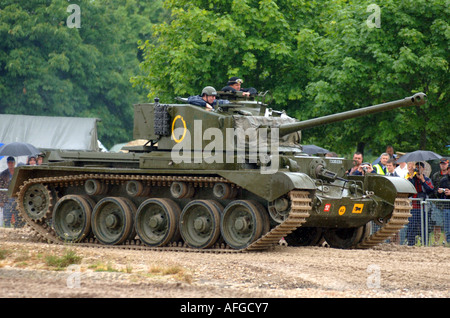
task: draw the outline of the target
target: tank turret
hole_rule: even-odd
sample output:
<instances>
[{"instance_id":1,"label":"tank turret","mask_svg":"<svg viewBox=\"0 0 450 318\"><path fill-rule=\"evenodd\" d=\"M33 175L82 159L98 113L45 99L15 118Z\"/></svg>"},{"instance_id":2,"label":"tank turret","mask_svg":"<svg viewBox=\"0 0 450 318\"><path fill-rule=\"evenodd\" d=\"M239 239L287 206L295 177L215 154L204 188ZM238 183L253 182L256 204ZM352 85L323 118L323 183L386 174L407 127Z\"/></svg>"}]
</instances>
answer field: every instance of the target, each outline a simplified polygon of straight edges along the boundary
<instances>
[{"instance_id":1,"label":"tank turret","mask_svg":"<svg viewBox=\"0 0 450 318\"><path fill-rule=\"evenodd\" d=\"M135 104L134 138L149 140L144 146L127 147L128 153L112 153L69 151L54 151L46 153L43 165L17 167L9 188L9 195L16 198L20 215L37 234L48 242L71 242L80 244L127 245L139 245L138 249L167 249L181 251L196 249L210 249L214 251L243 251L266 250L283 238L291 245L316 245L324 240L334 248L370 248L395 235L407 223L411 206L408 197L416 192L411 183L404 179L373 174L358 176L348 176L344 173L352 166L351 159L311 156L303 153L300 141L300 130L411 105L421 106L426 100L425 94L421 93L400 100L299 122L280 111L271 110L266 102L268 95L246 98L231 94L222 94L218 97L230 101L211 111L188 104L165 104L156 99L154 103ZM370 227L375 221L380 229L373 232Z\"/></svg>"},{"instance_id":2,"label":"tank turret","mask_svg":"<svg viewBox=\"0 0 450 318\"><path fill-rule=\"evenodd\" d=\"M201 107L187 104L168 105L157 102L150 104L135 104L135 122L134 139L147 139L151 145L157 145L157 150L176 151L181 148L185 151L192 151L191 156L197 155L197 164L200 153L212 148L218 158L220 151L222 156L229 155L238 150L239 146L246 149L255 149L258 145L259 137L270 143L276 135L279 140L278 146L284 147L280 151L301 151L300 131L308 128L391 110L400 107L415 105L419 106L426 102L426 95L421 93L399 100L302 121L297 120L288 116L283 112L271 110L262 101L239 98L230 93L222 94L218 97L228 99L231 103L222 105L211 111Z\"/></svg>"}]
</instances>

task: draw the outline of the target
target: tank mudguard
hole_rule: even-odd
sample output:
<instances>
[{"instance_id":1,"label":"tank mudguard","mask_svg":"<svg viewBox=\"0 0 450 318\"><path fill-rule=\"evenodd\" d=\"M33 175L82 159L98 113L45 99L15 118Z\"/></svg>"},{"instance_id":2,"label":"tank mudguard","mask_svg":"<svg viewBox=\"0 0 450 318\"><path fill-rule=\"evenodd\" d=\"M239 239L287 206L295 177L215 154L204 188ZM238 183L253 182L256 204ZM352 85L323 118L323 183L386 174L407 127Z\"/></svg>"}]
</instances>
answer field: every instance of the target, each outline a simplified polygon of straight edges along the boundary
<instances>
[{"instance_id":1,"label":"tank mudguard","mask_svg":"<svg viewBox=\"0 0 450 318\"><path fill-rule=\"evenodd\" d=\"M416 193L416 189L415 188L411 182L403 178L397 177L383 177L389 179L391 183L396 187L397 193L404 193L411 194L411 195Z\"/></svg>"},{"instance_id":2,"label":"tank mudguard","mask_svg":"<svg viewBox=\"0 0 450 318\"><path fill-rule=\"evenodd\" d=\"M373 191L377 196L382 198L387 201L393 203L398 194L407 194L408 196L412 195L416 193L415 189L411 182L403 178L397 177L392 177L376 175L368 175L364 181L365 185L367 191Z\"/></svg>"},{"instance_id":3,"label":"tank mudguard","mask_svg":"<svg viewBox=\"0 0 450 318\"><path fill-rule=\"evenodd\" d=\"M297 172L277 172L273 174L261 174L260 171L218 171L218 174L223 177L241 187L269 201L272 201L294 189L316 190L315 182L306 174Z\"/></svg>"},{"instance_id":4,"label":"tank mudguard","mask_svg":"<svg viewBox=\"0 0 450 318\"><path fill-rule=\"evenodd\" d=\"M9 197L15 197L15 195L19 190L20 185L25 181L31 178L32 177L32 171L27 167L29 166L20 166L15 168L15 171L12 179L11 180L8 190L8 193L7 193Z\"/></svg>"}]
</instances>

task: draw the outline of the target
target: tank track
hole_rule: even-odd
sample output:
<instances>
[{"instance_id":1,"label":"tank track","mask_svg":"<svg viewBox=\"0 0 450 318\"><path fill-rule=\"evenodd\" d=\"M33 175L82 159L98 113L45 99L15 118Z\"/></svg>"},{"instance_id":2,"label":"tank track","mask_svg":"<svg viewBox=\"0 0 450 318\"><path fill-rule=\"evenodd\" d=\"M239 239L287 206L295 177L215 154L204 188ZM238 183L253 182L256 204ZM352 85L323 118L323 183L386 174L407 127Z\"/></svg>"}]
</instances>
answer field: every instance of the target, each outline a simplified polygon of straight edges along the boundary
<instances>
[{"instance_id":1,"label":"tank track","mask_svg":"<svg viewBox=\"0 0 450 318\"><path fill-rule=\"evenodd\" d=\"M284 222L278 225L259 239L246 248L247 251L254 251L267 249L280 241L280 239L286 236L306 222L307 218L310 216L309 211L312 209L311 204L311 198L309 198L309 192L294 190L289 193L291 201L291 210L288 217L284 221Z\"/></svg>"},{"instance_id":2,"label":"tank track","mask_svg":"<svg viewBox=\"0 0 450 318\"><path fill-rule=\"evenodd\" d=\"M21 217L25 220L27 225L31 230L33 235L42 241L55 244L64 244L53 229L48 223L47 217L51 214L54 202L50 202L47 213L42 218L33 220L26 212L24 206L24 197L27 189L36 184L65 186L82 185L86 180L94 178L100 179L109 184L118 184L131 180L136 180L148 182L162 186L166 186L175 181L191 182L196 186L209 186L217 182L230 183L227 179L219 177L175 176L149 176L94 174L85 174L83 175L78 175L58 177L50 177L29 179L22 184L16 195L17 206ZM199 249L191 248L181 242L169 244L161 247L151 247L144 244L138 239L128 240L121 245L105 245L92 238L86 238L74 244L78 246L104 248L144 250L171 251L214 253L231 253L257 251L261 251L266 250L276 244L284 237L305 223L311 209L311 204L312 200L309 196L310 192L294 190L289 193L291 200L291 211L288 218L282 223L275 227L245 248L238 250L232 249L223 243L214 245L212 248L204 249ZM46 188L49 197L52 196L51 192Z\"/></svg>"},{"instance_id":3,"label":"tank track","mask_svg":"<svg viewBox=\"0 0 450 318\"><path fill-rule=\"evenodd\" d=\"M406 195L399 195L394 202L394 209L392 215L388 221L377 231L370 235L364 238L360 243L356 245L356 248L365 249L373 247L382 243L386 240L391 238L401 230L404 226L408 224L408 218L411 217L410 211L412 207L411 204L411 200L406 197Z\"/></svg>"},{"instance_id":4,"label":"tank track","mask_svg":"<svg viewBox=\"0 0 450 318\"><path fill-rule=\"evenodd\" d=\"M304 224L309 216L312 208L312 200L308 191L294 190L289 193L291 201L291 210L288 217L280 224L276 226L244 249L236 250L229 247L224 243L217 244L210 248L204 249L192 248L180 242L170 244L160 247L151 247L144 244L138 239L128 240L121 245L103 245L93 238L86 238L74 244L78 246L104 248L166 251L198 252L205 253L236 253L268 250L286 236ZM137 180L150 182L154 184L166 186L175 181L193 182L195 186L209 186L217 182L230 183L227 179L219 177L175 176L141 176L94 174L85 174L72 176L37 178L26 180L16 194L19 212L21 216L37 238L48 243L59 244L64 244L47 221L47 216L51 214L53 204L49 204L48 211L45 216L38 220L31 219L25 211L23 204L26 190L34 184L55 184L60 186L81 185L87 180L92 178L99 179L111 184L117 184L130 180ZM389 220L376 232L363 238L355 247L364 249L371 248L382 243L397 233L407 224L410 216L411 204L407 197L398 196L395 200L393 213ZM48 196L52 195L49 190Z\"/></svg>"}]
</instances>

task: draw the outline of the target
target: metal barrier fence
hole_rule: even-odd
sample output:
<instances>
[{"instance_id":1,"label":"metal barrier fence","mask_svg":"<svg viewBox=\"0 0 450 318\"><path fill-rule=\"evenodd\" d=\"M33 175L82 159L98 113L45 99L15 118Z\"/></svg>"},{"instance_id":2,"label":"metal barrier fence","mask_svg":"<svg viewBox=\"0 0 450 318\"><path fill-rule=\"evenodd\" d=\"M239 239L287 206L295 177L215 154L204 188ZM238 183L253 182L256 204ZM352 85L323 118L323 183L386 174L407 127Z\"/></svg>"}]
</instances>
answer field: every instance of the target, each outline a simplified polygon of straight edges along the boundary
<instances>
[{"instance_id":1,"label":"metal barrier fence","mask_svg":"<svg viewBox=\"0 0 450 318\"><path fill-rule=\"evenodd\" d=\"M414 246L437 246L441 245L446 246L450 246L450 200L434 199L429 199L425 200L416 198L411 198L412 203L411 216L407 225L397 234L387 242L396 244ZM374 232L380 228L377 224L372 224L372 232Z\"/></svg>"},{"instance_id":2,"label":"metal barrier fence","mask_svg":"<svg viewBox=\"0 0 450 318\"><path fill-rule=\"evenodd\" d=\"M426 246L445 245L450 246L450 200L428 199L421 202L421 212L423 215L423 219L425 223L424 227L424 234L427 239Z\"/></svg>"},{"instance_id":3,"label":"metal barrier fence","mask_svg":"<svg viewBox=\"0 0 450 318\"><path fill-rule=\"evenodd\" d=\"M403 245L430 246L437 246L439 245L450 246L450 200L434 199L429 199L425 200L419 199L412 199L412 205L411 215L409 222L399 233L389 240L390 243ZM4 208L0 207L0 227L21 227L24 225L17 212L15 200L10 199L5 203ZM379 229L378 225L372 223L372 231L374 232Z\"/></svg>"}]
</instances>

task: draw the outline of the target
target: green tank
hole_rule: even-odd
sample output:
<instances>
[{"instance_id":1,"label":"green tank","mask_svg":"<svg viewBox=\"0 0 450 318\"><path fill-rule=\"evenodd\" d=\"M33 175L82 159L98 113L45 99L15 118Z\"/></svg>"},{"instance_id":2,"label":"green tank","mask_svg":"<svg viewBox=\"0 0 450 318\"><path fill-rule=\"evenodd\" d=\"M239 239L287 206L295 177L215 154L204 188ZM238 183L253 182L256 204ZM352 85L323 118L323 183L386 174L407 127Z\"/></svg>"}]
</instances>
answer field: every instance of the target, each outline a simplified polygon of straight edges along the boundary
<instances>
[{"instance_id":1,"label":"green tank","mask_svg":"<svg viewBox=\"0 0 450 318\"><path fill-rule=\"evenodd\" d=\"M21 166L16 170L9 188L9 195L16 198L21 216L40 237L50 242L75 242L81 244L101 244L119 247L146 249L171 249L190 251L242 251L265 250L284 239L291 246L317 245L325 240L330 246L338 248L368 248L381 243L394 235L408 222L411 206L408 198L416 189L405 179L371 174L364 176L346 176L344 172L352 166L352 162L343 158L308 155L302 151L300 131L308 128L412 105L423 105L427 97L422 93L396 101L303 121L299 121L269 107L263 94L251 98L220 92L218 98L229 100L212 111L189 104L163 104L157 99L152 103L134 105L134 138L148 140L144 146L127 147L128 153L61 151L47 152L42 166ZM378 224L378 230L371 229L371 224Z\"/></svg>"}]
</instances>

